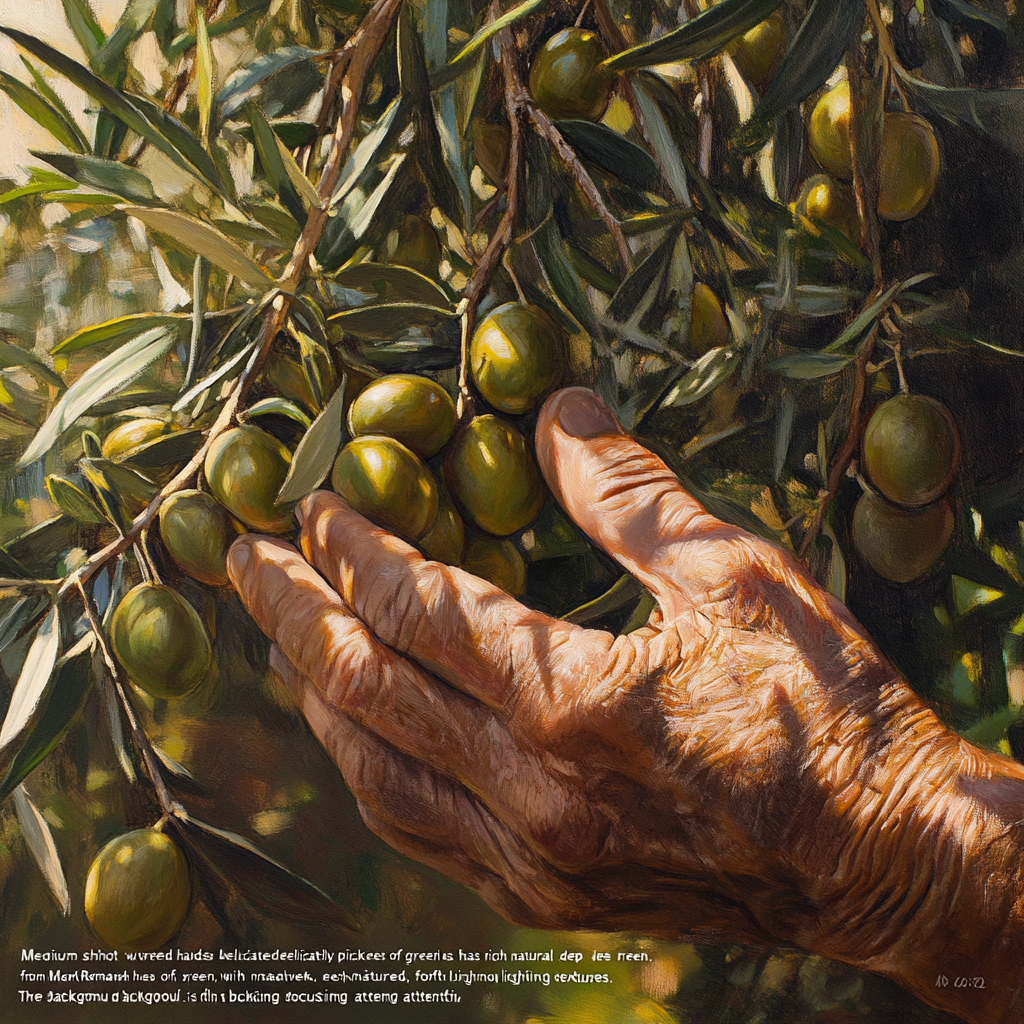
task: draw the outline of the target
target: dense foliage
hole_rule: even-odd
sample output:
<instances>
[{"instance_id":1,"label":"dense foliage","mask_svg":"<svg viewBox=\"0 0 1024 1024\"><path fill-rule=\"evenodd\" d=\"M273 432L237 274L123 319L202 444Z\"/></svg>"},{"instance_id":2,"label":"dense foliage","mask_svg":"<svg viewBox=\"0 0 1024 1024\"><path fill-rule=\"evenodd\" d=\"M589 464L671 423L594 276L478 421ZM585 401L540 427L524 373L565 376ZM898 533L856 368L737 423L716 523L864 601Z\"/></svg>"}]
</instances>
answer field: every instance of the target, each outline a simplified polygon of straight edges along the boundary
<instances>
[{"instance_id":1,"label":"dense foliage","mask_svg":"<svg viewBox=\"0 0 1024 1024\"><path fill-rule=\"evenodd\" d=\"M292 0L283 2L132 0L108 33L84 0L62 0L82 53L61 53L39 36L0 27L22 52L23 75L0 74L0 89L54 137L21 181L0 185L0 691L8 708L0 733L0 915L11 947L93 945L82 906L88 864L115 836L156 824L186 852L196 893L180 943L475 945L550 943L502 924L472 897L388 851L363 829L340 779L267 669L265 644L225 582L223 552L241 528L290 533L292 503L322 484L369 503L369 476L393 447L392 498L366 511L441 559L473 568L546 612L622 632L644 623L654 604L639 584L592 547L545 495L528 449L539 400L558 383L594 387L631 433L659 452L711 511L796 551L826 588L850 604L923 697L970 740L1024 758L1024 464L1020 273L1024 256L1022 34L1017 7L994 0L683 0L528 0L515 6L448 0ZM570 1005L544 989L474 991L471 1014L493 1020L853 1020L870 1013L939 1020L877 979L792 953L622 941L654 951L655 971L618 973L612 997L588 991ZM429 440L420 451L350 437L399 431ZM85 113L69 109L55 83L68 81L90 97ZM388 515L411 505L431 509L422 523ZM606 939L560 937L588 949Z\"/></svg>"}]
</instances>

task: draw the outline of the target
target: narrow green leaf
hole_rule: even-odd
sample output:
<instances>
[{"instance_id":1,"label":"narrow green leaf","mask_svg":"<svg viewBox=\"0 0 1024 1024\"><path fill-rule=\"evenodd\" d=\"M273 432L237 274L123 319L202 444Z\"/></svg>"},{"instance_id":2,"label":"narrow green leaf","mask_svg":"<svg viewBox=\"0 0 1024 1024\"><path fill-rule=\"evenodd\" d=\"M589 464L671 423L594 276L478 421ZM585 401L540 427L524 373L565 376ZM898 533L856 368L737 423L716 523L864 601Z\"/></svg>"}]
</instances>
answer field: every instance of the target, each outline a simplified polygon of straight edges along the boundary
<instances>
[{"instance_id":1,"label":"narrow green leaf","mask_svg":"<svg viewBox=\"0 0 1024 1024\"><path fill-rule=\"evenodd\" d=\"M767 140L776 117L800 103L826 82L842 59L851 40L863 21L864 9L862 0L814 0L767 91L758 103L751 118L737 133L737 145L747 152L759 149Z\"/></svg>"},{"instance_id":2,"label":"narrow green leaf","mask_svg":"<svg viewBox=\"0 0 1024 1024\"><path fill-rule=\"evenodd\" d=\"M157 328L171 329L183 325L191 315L186 313L140 313L117 318L81 329L54 347L50 353L54 355L75 352L97 344L113 341L125 341L142 333Z\"/></svg>"},{"instance_id":3,"label":"narrow green leaf","mask_svg":"<svg viewBox=\"0 0 1024 1024\"><path fill-rule=\"evenodd\" d=\"M330 281L332 297L337 297L343 305L351 307L390 302L410 302L438 306L448 301L448 296L437 284L411 268L377 263L361 263L342 268Z\"/></svg>"},{"instance_id":4,"label":"narrow green leaf","mask_svg":"<svg viewBox=\"0 0 1024 1024\"><path fill-rule=\"evenodd\" d=\"M262 85L269 79L283 72L296 76L302 66L315 66L313 58L319 56L317 52L301 46L289 46L261 56L233 74L227 79L216 98L222 119L230 119L248 100L253 99Z\"/></svg>"},{"instance_id":5,"label":"narrow green leaf","mask_svg":"<svg viewBox=\"0 0 1024 1024\"><path fill-rule=\"evenodd\" d=\"M191 319L192 321L189 346L189 354L181 389L186 391L192 382L200 352L203 337L204 317L209 279L209 262L200 255L196 255L193 270L193 306Z\"/></svg>"},{"instance_id":6,"label":"narrow green leaf","mask_svg":"<svg viewBox=\"0 0 1024 1024\"><path fill-rule=\"evenodd\" d=\"M40 168L30 168L30 182L0 195L0 204L15 200L26 196L72 188L77 188L77 183L71 179Z\"/></svg>"},{"instance_id":7,"label":"narrow green leaf","mask_svg":"<svg viewBox=\"0 0 1024 1024\"><path fill-rule=\"evenodd\" d=\"M44 455L61 434L80 416L100 400L122 389L133 381L150 365L167 354L175 340L175 333L167 328L156 328L143 333L93 365L70 387L51 412L17 464L21 468L30 464Z\"/></svg>"},{"instance_id":8,"label":"narrow green leaf","mask_svg":"<svg viewBox=\"0 0 1024 1024\"><path fill-rule=\"evenodd\" d=\"M180 155L180 159L175 157L177 163L189 170L220 195L225 195L225 180L202 143L190 129L161 106L142 96L132 95L131 101L155 128Z\"/></svg>"},{"instance_id":9,"label":"narrow green leaf","mask_svg":"<svg viewBox=\"0 0 1024 1024\"><path fill-rule=\"evenodd\" d=\"M276 498L277 503L295 502L319 487L331 470L341 444L344 409L345 380L340 385L300 441L295 452L286 478Z\"/></svg>"},{"instance_id":10,"label":"narrow green leaf","mask_svg":"<svg viewBox=\"0 0 1024 1024\"><path fill-rule=\"evenodd\" d=\"M813 351L798 351L781 356L768 364L768 369L794 380L811 380L837 374L850 363L852 356Z\"/></svg>"},{"instance_id":11,"label":"narrow green leaf","mask_svg":"<svg viewBox=\"0 0 1024 1024\"><path fill-rule=\"evenodd\" d=\"M90 62L105 42L106 37L98 23L87 0L62 0L65 16L72 31Z\"/></svg>"},{"instance_id":12,"label":"narrow green leaf","mask_svg":"<svg viewBox=\"0 0 1024 1024\"><path fill-rule=\"evenodd\" d=\"M556 122L559 131L581 158L592 163L614 175L627 185L642 189L654 188L659 181L660 173L654 159L643 149L627 140L608 126L583 120L565 120Z\"/></svg>"},{"instance_id":13,"label":"narrow green leaf","mask_svg":"<svg viewBox=\"0 0 1024 1024\"><path fill-rule=\"evenodd\" d=\"M329 327L352 335L374 338L388 338L414 327L429 327L456 316L451 310L419 303L390 303L343 311L328 318Z\"/></svg>"},{"instance_id":14,"label":"narrow green leaf","mask_svg":"<svg viewBox=\"0 0 1024 1024\"><path fill-rule=\"evenodd\" d=\"M216 189L216 180L204 172L199 165L184 156L178 147L180 141L173 143L146 118L139 108L144 105L149 109L155 106L137 97L130 99L121 91L109 85L88 69L32 35L0 26L0 31L86 92L126 126L185 169ZM165 112L159 123L165 124L175 120ZM176 122L183 131L188 132L180 122Z\"/></svg>"},{"instance_id":15,"label":"narrow green leaf","mask_svg":"<svg viewBox=\"0 0 1024 1024\"><path fill-rule=\"evenodd\" d=\"M264 15L267 9L258 5L254 6L231 18L222 17L207 25L208 36L212 39L235 31L246 26L250 22ZM169 61L175 60L196 45L196 34L189 32L183 32L174 38L165 51L165 55Z\"/></svg>"},{"instance_id":16,"label":"narrow green leaf","mask_svg":"<svg viewBox=\"0 0 1024 1024\"><path fill-rule=\"evenodd\" d=\"M391 102L371 129L362 139L344 165L340 177L340 182L331 201L332 208L339 204L361 183L368 168L379 160L378 154L393 140L404 125L404 119L399 121L398 114L403 105L401 97Z\"/></svg>"},{"instance_id":17,"label":"narrow green leaf","mask_svg":"<svg viewBox=\"0 0 1024 1024\"><path fill-rule=\"evenodd\" d=\"M58 109L36 92L17 79L0 71L0 87L24 112L58 140L62 145L75 152L81 153L86 151L78 135Z\"/></svg>"},{"instance_id":18,"label":"narrow green leaf","mask_svg":"<svg viewBox=\"0 0 1024 1024\"><path fill-rule=\"evenodd\" d=\"M145 31L158 4L158 0L129 0L115 27L98 52L90 58L90 63L100 76L106 79L111 78L124 68L126 61L126 51Z\"/></svg>"},{"instance_id":19,"label":"narrow green leaf","mask_svg":"<svg viewBox=\"0 0 1024 1024\"><path fill-rule=\"evenodd\" d=\"M0 652L4 651L13 642L17 639L23 629L31 622L38 619L50 605L49 597L45 594L37 591L35 596L17 597L8 597L0 600ZM2 570L6 572L9 567L5 564Z\"/></svg>"},{"instance_id":20,"label":"narrow green leaf","mask_svg":"<svg viewBox=\"0 0 1024 1024\"><path fill-rule=\"evenodd\" d=\"M286 173L296 191L302 199L306 207L322 207L323 203L317 190L306 175L302 172L289 148L271 124L273 138Z\"/></svg>"},{"instance_id":21,"label":"narrow green leaf","mask_svg":"<svg viewBox=\"0 0 1024 1024\"><path fill-rule=\"evenodd\" d=\"M964 23L969 25L973 22L979 22L1001 32L1007 32L1007 18L983 10L974 5L963 0L931 0L931 5L936 16L952 23Z\"/></svg>"},{"instance_id":22,"label":"narrow green leaf","mask_svg":"<svg viewBox=\"0 0 1024 1024\"><path fill-rule=\"evenodd\" d=\"M255 345L253 341L249 341L242 349L224 362L218 368L181 395L171 409L176 412L185 408L201 394L220 381L229 377L246 358L251 358L254 354Z\"/></svg>"},{"instance_id":23,"label":"narrow green leaf","mask_svg":"<svg viewBox=\"0 0 1024 1024\"><path fill-rule=\"evenodd\" d=\"M564 615L562 619L580 625L584 625L620 611L628 606L635 605L644 593L642 585L632 576L624 573L606 593Z\"/></svg>"},{"instance_id":24,"label":"narrow green leaf","mask_svg":"<svg viewBox=\"0 0 1024 1024\"><path fill-rule=\"evenodd\" d=\"M655 40L629 48L607 59L603 65L610 70L623 71L666 63L701 59L718 53L735 38L768 18L780 6L772 0L723 0L675 30Z\"/></svg>"},{"instance_id":25,"label":"narrow green leaf","mask_svg":"<svg viewBox=\"0 0 1024 1024\"><path fill-rule=\"evenodd\" d=\"M591 337L600 337L600 329L596 315L587 295L586 289L572 265L560 232L553 218L549 218L533 235L533 244L545 276L553 294Z\"/></svg>"},{"instance_id":26,"label":"narrow green leaf","mask_svg":"<svg viewBox=\"0 0 1024 1024\"><path fill-rule=\"evenodd\" d=\"M677 201L687 207L691 205L686 167L669 125L656 98L658 85L639 74L634 80L634 90L651 142L655 157Z\"/></svg>"},{"instance_id":27,"label":"narrow green leaf","mask_svg":"<svg viewBox=\"0 0 1024 1024\"><path fill-rule=\"evenodd\" d=\"M696 362L689 372L676 384L662 402L661 407L682 407L697 401L709 393L732 374L739 363L740 351L735 345L710 350Z\"/></svg>"},{"instance_id":28,"label":"narrow green leaf","mask_svg":"<svg viewBox=\"0 0 1024 1024\"><path fill-rule=\"evenodd\" d=\"M486 43L500 31L527 16L545 4L548 0L526 0L483 27L443 69L432 76L430 82L431 88L437 90L451 83L469 67L470 58L479 53Z\"/></svg>"},{"instance_id":29,"label":"narrow green leaf","mask_svg":"<svg viewBox=\"0 0 1024 1024\"><path fill-rule=\"evenodd\" d=\"M101 159L96 157L51 153L30 150L32 155L50 164L62 173L84 185L108 191L129 201L146 204L158 202L158 198L149 179L141 172L120 162Z\"/></svg>"},{"instance_id":30,"label":"narrow green leaf","mask_svg":"<svg viewBox=\"0 0 1024 1024\"><path fill-rule=\"evenodd\" d=\"M52 674L58 656L60 639L60 623L57 606L54 604L36 633L24 662L12 695L0 733L0 753L4 750L24 729L40 701Z\"/></svg>"},{"instance_id":31,"label":"narrow green leaf","mask_svg":"<svg viewBox=\"0 0 1024 1024\"><path fill-rule=\"evenodd\" d=\"M22 735L20 744L0 777L0 803L4 800L54 748L66 732L84 706L93 682L93 657L96 642L94 634L90 632L57 662L48 687Z\"/></svg>"},{"instance_id":32,"label":"narrow green leaf","mask_svg":"<svg viewBox=\"0 0 1024 1024\"><path fill-rule=\"evenodd\" d=\"M214 61L205 17L198 3L195 7L196 23L196 82L199 117L199 137L208 144L210 140L211 116L214 92Z\"/></svg>"},{"instance_id":33,"label":"narrow green leaf","mask_svg":"<svg viewBox=\"0 0 1024 1024\"><path fill-rule=\"evenodd\" d=\"M840 352L857 339L872 326L878 317L901 292L933 277L932 273L923 273L891 286L887 291L859 315L832 343L825 347L824 352Z\"/></svg>"},{"instance_id":34,"label":"narrow green leaf","mask_svg":"<svg viewBox=\"0 0 1024 1024\"><path fill-rule=\"evenodd\" d=\"M270 913L272 918L304 924L325 919L352 930L358 930L362 927L353 912L334 901L320 889L261 851L247 839L235 833L214 827L191 817L173 819L179 834L218 875L240 890L246 899Z\"/></svg>"},{"instance_id":35,"label":"narrow green leaf","mask_svg":"<svg viewBox=\"0 0 1024 1024\"><path fill-rule=\"evenodd\" d=\"M51 87L39 70L22 55L18 55L32 78L38 91L59 113L78 140L78 147L68 147L79 152L86 153L90 151L89 140L78 124L76 119L62 99Z\"/></svg>"},{"instance_id":36,"label":"narrow green leaf","mask_svg":"<svg viewBox=\"0 0 1024 1024\"><path fill-rule=\"evenodd\" d=\"M60 859L47 822L30 798L23 786L17 786L14 791L16 813L27 845L42 873L50 890L65 916L70 913L70 898L66 881Z\"/></svg>"},{"instance_id":37,"label":"narrow green leaf","mask_svg":"<svg viewBox=\"0 0 1024 1024\"><path fill-rule=\"evenodd\" d=\"M952 582L953 602L955 611L958 616L963 616L978 608L999 600L1006 594L1002 591L954 574L951 578Z\"/></svg>"},{"instance_id":38,"label":"narrow green leaf","mask_svg":"<svg viewBox=\"0 0 1024 1024\"><path fill-rule=\"evenodd\" d=\"M222 269L254 287L264 291L274 284L269 274L221 232L205 222L176 211L129 206L124 206L123 212L140 220L150 228L161 233L178 248L202 255Z\"/></svg>"},{"instance_id":39,"label":"narrow green leaf","mask_svg":"<svg viewBox=\"0 0 1024 1024\"><path fill-rule=\"evenodd\" d=\"M104 515L93 499L71 481L58 475L48 475L44 481L46 489L55 505L63 512L82 523L99 524L106 522Z\"/></svg>"},{"instance_id":40,"label":"narrow green leaf","mask_svg":"<svg viewBox=\"0 0 1024 1024\"><path fill-rule=\"evenodd\" d=\"M269 121L273 130L283 145L290 150L296 149L313 143L318 135L318 129L316 125L310 122L287 118L277 118ZM254 142L254 134L251 126L241 125L236 129L238 134L250 142Z\"/></svg>"},{"instance_id":41,"label":"narrow green leaf","mask_svg":"<svg viewBox=\"0 0 1024 1024\"><path fill-rule=\"evenodd\" d=\"M128 463L141 469L149 469L177 465L188 461L201 447L204 436L202 430L173 430L130 450L114 461Z\"/></svg>"},{"instance_id":42,"label":"narrow green leaf","mask_svg":"<svg viewBox=\"0 0 1024 1024\"><path fill-rule=\"evenodd\" d=\"M266 415L281 415L293 420L308 430L311 424L309 416L291 400L278 396L274 396L259 401L250 406L239 417L246 420Z\"/></svg>"},{"instance_id":43,"label":"narrow green leaf","mask_svg":"<svg viewBox=\"0 0 1024 1024\"><path fill-rule=\"evenodd\" d=\"M300 196L291 177L287 171L278 140L262 111L253 102L246 105L246 115L252 127L255 147L266 175L284 206L299 224L305 224L307 216L307 206ZM285 150L288 160L295 164L291 154ZM308 181L299 172L299 176L312 188Z\"/></svg>"},{"instance_id":44,"label":"narrow green leaf","mask_svg":"<svg viewBox=\"0 0 1024 1024\"><path fill-rule=\"evenodd\" d=\"M673 252L676 240L674 236L669 236L662 241L627 277L618 288L607 308L607 316L612 320L623 323L633 316L642 300L654 283L658 280Z\"/></svg>"},{"instance_id":45,"label":"narrow green leaf","mask_svg":"<svg viewBox=\"0 0 1024 1024\"><path fill-rule=\"evenodd\" d=\"M62 379L33 354L15 345L0 341L0 367L5 368L20 366L26 369L40 380L59 389L63 389L64 383Z\"/></svg>"}]
</instances>

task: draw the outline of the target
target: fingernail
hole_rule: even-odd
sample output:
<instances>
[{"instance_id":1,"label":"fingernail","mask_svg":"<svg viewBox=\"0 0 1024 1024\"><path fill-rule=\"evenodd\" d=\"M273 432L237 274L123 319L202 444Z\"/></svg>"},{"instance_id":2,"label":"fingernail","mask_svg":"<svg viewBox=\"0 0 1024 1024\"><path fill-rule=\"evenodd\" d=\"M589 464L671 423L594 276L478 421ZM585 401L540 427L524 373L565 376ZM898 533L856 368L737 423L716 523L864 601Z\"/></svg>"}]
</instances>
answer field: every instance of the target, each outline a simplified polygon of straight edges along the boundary
<instances>
[{"instance_id":1,"label":"fingernail","mask_svg":"<svg viewBox=\"0 0 1024 1024\"><path fill-rule=\"evenodd\" d=\"M555 414L559 426L564 433L582 439L588 439L604 434L620 432L620 428L612 413L599 397L584 389L569 389L561 395Z\"/></svg>"},{"instance_id":2,"label":"fingernail","mask_svg":"<svg viewBox=\"0 0 1024 1024\"><path fill-rule=\"evenodd\" d=\"M237 588L242 584L251 556L248 544L236 542L229 551L227 561L228 573Z\"/></svg>"}]
</instances>

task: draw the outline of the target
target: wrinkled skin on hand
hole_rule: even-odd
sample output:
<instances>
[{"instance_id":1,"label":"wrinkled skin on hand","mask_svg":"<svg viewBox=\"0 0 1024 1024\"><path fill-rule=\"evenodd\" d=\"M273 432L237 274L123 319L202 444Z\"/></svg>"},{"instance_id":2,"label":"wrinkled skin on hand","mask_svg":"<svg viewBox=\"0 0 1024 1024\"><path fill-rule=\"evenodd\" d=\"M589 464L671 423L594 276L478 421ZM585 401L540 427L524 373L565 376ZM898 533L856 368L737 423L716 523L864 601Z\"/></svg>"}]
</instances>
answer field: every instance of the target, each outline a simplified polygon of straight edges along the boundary
<instances>
[{"instance_id":1,"label":"wrinkled skin on hand","mask_svg":"<svg viewBox=\"0 0 1024 1024\"><path fill-rule=\"evenodd\" d=\"M1021 934L1023 770L1012 762L977 750L949 732L908 687L844 606L821 589L793 556L705 513L659 459L631 440L592 393L569 388L547 400L537 426L537 456L553 494L584 532L650 589L661 611L648 626L622 638L551 619L459 569L424 560L415 549L367 522L331 493L315 493L302 504L301 554L283 541L248 536L235 543L229 564L232 579L258 624L275 642L274 663L357 798L367 825L397 849L476 889L507 919L533 926L637 931L666 938L797 945L894 978L926 1000L976 1021L1024 1020L1019 972L996 972ZM987 977L986 990L967 993L934 988L937 973Z\"/></svg>"}]
</instances>

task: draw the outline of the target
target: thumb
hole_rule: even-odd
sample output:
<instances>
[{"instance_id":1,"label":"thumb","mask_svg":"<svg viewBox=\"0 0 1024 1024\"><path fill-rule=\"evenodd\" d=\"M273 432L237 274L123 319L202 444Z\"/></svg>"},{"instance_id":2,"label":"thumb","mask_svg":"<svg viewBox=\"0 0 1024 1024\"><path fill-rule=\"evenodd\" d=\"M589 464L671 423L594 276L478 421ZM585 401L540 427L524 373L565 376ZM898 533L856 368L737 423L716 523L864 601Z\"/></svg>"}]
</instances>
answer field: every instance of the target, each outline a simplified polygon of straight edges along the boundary
<instances>
[{"instance_id":1,"label":"thumb","mask_svg":"<svg viewBox=\"0 0 1024 1024\"><path fill-rule=\"evenodd\" d=\"M568 514L591 539L641 581L653 593L667 618L682 612L679 570L682 544L722 525L688 494L662 460L627 436L601 399L585 388L567 388L555 393L541 408L536 433L537 457L549 487Z\"/></svg>"}]
</instances>

